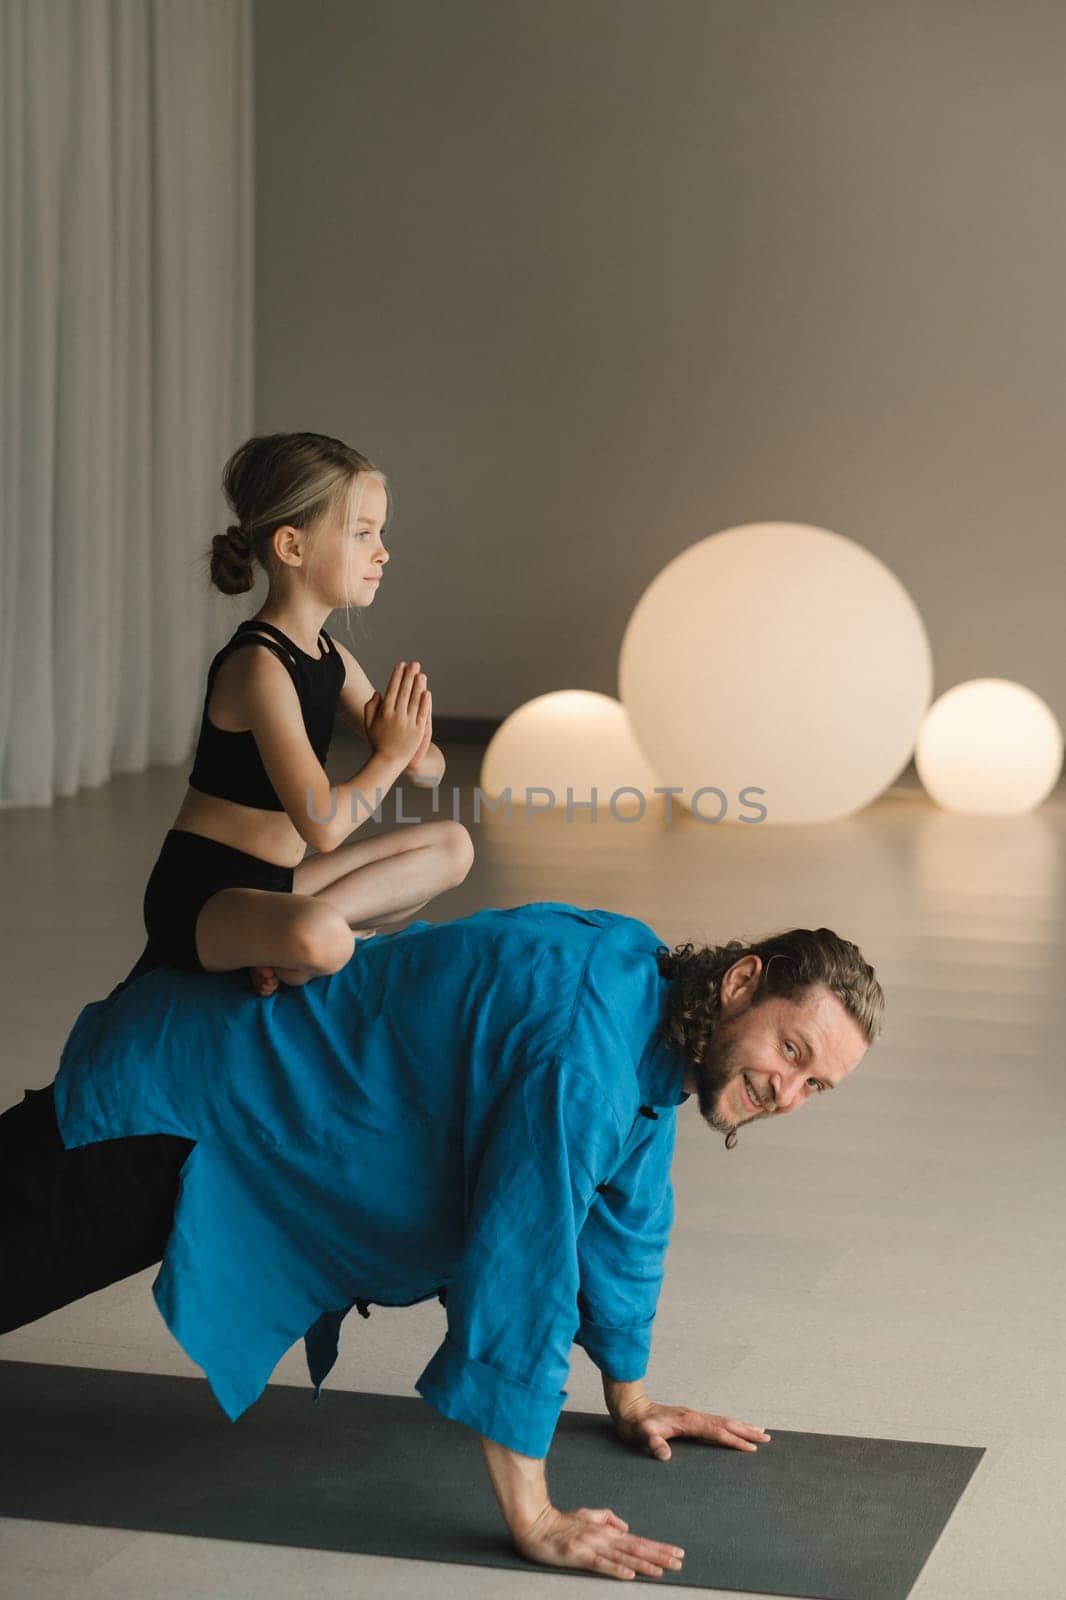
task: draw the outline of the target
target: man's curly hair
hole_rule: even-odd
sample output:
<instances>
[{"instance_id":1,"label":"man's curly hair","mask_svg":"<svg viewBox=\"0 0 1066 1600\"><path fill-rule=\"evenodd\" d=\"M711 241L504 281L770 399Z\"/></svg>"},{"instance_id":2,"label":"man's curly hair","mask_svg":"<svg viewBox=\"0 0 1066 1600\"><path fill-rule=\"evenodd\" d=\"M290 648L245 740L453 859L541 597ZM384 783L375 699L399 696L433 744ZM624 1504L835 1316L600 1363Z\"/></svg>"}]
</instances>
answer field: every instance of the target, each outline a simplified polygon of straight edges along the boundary
<instances>
[{"instance_id":1,"label":"man's curly hair","mask_svg":"<svg viewBox=\"0 0 1066 1600\"><path fill-rule=\"evenodd\" d=\"M836 995L871 1045L881 1032L885 999L881 985L857 946L825 927L817 929L794 928L749 944L737 938L718 946L696 946L690 942L673 947L658 946L659 972L672 980L661 1035L680 1049L686 1060L699 1064L705 1059L720 1016L720 983L732 964L750 954L759 955L764 965L751 1004L758 1005L772 997L795 998L818 986Z\"/></svg>"}]
</instances>

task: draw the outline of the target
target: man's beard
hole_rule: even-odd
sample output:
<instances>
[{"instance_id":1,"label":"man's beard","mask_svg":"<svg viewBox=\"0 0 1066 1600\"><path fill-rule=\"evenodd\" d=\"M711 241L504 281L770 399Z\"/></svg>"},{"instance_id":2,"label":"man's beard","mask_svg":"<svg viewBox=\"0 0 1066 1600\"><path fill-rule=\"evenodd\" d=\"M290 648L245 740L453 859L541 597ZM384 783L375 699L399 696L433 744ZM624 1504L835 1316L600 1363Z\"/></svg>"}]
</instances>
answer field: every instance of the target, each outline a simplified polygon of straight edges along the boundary
<instances>
[{"instance_id":1,"label":"man's beard","mask_svg":"<svg viewBox=\"0 0 1066 1600\"><path fill-rule=\"evenodd\" d=\"M693 1066L700 1114L712 1129L728 1136L726 1148L732 1148L736 1141L736 1131L739 1125L729 1114L717 1110L723 1091L743 1070L742 1054L736 1043L737 1026L744 1011L725 1022L720 1021L711 1036L706 1056L702 1062ZM758 1114L752 1112L752 1120Z\"/></svg>"}]
</instances>

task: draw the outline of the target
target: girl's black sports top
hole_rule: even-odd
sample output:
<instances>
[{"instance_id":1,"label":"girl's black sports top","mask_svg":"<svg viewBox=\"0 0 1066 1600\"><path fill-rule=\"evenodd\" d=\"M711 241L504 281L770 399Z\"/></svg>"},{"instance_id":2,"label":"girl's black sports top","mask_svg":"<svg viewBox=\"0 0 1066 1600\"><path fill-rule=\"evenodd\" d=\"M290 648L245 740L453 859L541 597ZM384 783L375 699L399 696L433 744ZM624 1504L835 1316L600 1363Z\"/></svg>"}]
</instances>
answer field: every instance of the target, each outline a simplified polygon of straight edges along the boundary
<instances>
[{"instance_id":1,"label":"girl's black sports top","mask_svg":"<svg viewBox=\"0 0 1066 1600\"><path fill-rule=\"evenodd\" d=\"M211 660L200 729L189 785L198 791L260 809L280 811L285 809L265 771L252 730L230 731L219 728L208 719L207 707L219 665L235 650L253 643L269 649L286 666L298 696L308 737L318 759L324 764L331 740L340 692L347 676L344 661L329 635L324 630L319 637L323 653L319 658L306 653L273 624L256 619L242 621L234 635Z\"/></svg>"}]
</instances>

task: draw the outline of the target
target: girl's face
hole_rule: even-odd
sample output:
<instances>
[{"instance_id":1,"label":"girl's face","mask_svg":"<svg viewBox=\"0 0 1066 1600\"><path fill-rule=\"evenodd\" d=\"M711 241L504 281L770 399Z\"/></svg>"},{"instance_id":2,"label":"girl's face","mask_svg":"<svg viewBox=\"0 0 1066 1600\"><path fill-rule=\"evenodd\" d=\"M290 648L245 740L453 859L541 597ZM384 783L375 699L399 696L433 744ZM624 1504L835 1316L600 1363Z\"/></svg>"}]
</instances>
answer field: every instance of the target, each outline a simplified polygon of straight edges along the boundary
<instances>
[{"instance_id":1,"label":"girl's face","mask_svg":"<svg viewBox=\"0 0 1066 1600\"><path fill-rule=\"evenodd\" d=\"M377 594L385 564L390 558L382 539L382 532L388 509L386 489L379 479L360 473L353 482L349 500L333 522L320 528L315 537L312 570L314 584L323 602L333 608L370 606Z\"/></svg>"}]
</instances>

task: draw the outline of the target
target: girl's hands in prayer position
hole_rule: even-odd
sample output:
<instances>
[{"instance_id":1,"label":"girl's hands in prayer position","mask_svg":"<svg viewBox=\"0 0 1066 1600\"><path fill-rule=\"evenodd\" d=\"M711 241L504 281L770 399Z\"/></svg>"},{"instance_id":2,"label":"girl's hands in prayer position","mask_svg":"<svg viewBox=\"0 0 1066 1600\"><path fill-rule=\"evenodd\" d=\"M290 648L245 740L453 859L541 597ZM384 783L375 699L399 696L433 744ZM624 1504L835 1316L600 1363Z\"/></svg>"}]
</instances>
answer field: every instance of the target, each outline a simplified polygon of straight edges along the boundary
<instances>
[{"instance_id":1,"label":"girl's hands in prayer position","mask_svg":"<svg viewBox=\"0 0 1066 1600\"><path fill-rule=\"evenodd\" d=\"M420 744L408 763L407 771L417 768L418 764L424 757L432 740L432 696L427 686L425 693L425 703L427 712L425 730Z\"/></svg>"},{"instance_id":2,"label":"girl's hands in prayer position","mask_svg":"<svg viewBox=\"0 0 1066 1600\"><path fill-rule=\"evenodd\" d=\"M395 665L384 695L377 690L366 703L364 715L368 740L375 752L406 767L420 750L428 746L427 732L431 705L425 674L420 672L418 661L406 663L401 661Z\"/></svg>"}]
</instances>

